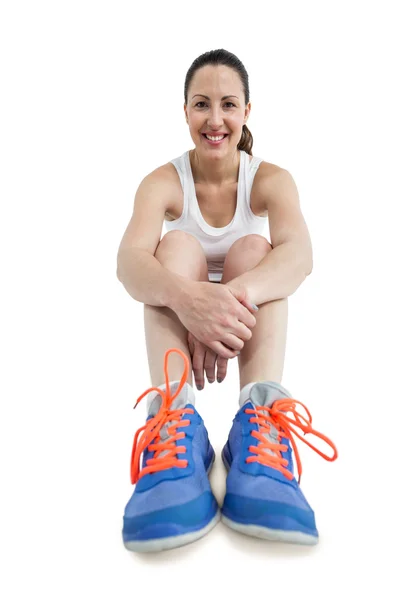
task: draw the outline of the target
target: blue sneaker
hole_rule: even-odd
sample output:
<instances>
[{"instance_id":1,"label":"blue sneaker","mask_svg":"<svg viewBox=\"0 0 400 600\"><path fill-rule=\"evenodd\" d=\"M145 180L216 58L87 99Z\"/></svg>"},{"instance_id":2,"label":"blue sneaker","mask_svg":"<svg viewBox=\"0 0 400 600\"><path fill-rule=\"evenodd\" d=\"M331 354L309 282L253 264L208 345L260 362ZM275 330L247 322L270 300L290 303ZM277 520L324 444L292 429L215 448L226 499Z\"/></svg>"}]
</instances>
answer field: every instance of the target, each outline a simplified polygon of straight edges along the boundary
<instances>
[{"instance_id":1,"label":"blue sneaker","mask_svg":"<svg viewBox=\"0 0 400 600\"><path fill-rule=\"evenodd\" d=\"M159 392L149 404L149 415L145 425L136 432L131 456L131 483L137 485L124 511L122 536L125 547L129 550L140 552L162 551L191 543L207 534L220 520L219 508L210 486L208 476L215 458L215 453L209 441L207 432L202 419L194 407L194 391L186 382L190 362L182 351L172 348L165 355L166 390L154 387L147 390L139 397L137 403L152 390ZM180 353L185 362L185 370L181 380L169 385L167 370L168 355L174 351ZM143 456L141 470L139 465L142 452Z\"/></svg>"},{"instance_id":2,"label":"blue sneaker","mask_svg":"<svg viewBox=\"0 0 400 600\"><path fill-rule=\"evenodd\" d=\"M299 486L301 474L301 464L297 448L292 435L293 433L327 460L332 461L337 458L337 451L334 445L327 437L312 429L311 424L312 420L308 409L300 402L291 398L287 390L279 384L267 381L254 384L250 389L249 398L245 400L235 417L227 442L222 450L222 458L228 473L226 485L226 493L222 509L222 522L235 530L248 535L274 541L304 544L316 544L319 540L313 511L304 496ZM322 439L332 447L334 455L330 458L318 450L297 433L293 425L305 433L311 433ZM295 480L291 443L296 457L299 481ZM301 405L306 411L308 419L296 411L296 404ZM288 417L288 413L292 413L294 420Z\"/></svg>"}]
</instances>

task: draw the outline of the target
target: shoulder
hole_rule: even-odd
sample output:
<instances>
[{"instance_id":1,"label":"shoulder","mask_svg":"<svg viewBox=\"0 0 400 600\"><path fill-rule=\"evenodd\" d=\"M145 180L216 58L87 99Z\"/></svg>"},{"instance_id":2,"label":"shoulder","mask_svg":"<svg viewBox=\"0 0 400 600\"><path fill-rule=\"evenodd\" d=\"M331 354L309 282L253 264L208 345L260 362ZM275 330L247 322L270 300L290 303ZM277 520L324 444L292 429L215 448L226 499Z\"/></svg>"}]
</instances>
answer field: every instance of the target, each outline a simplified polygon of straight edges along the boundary
<instances>
[{"instance_id":1,"label":"shoulder","mask_svg":"<svg viewBox=\"0 0 400 600\"><path fill-rule=\"evenodd\" d=\"M270 178L277 173L286 170L278 165L262 160L259 165L255 177L254 182L259 181L264 181ZM250 164L251 166L251 161Z\"/></svg>"},{"instance_id":2,"label":"shoulder","mask_svg":"<svg viewBox=\"0 0 400 600\"><path fill-rule=\"evenodd\" d=\"M152 170L146 177L147 179L152 180L156 182L165 183L172 186L176 185L180 188L180 181L179 176L175 167L172 162L168 162Z\"/></svg>"},{"instance_id":3,"label":"shoulder","mask_svg":"<svg viewBox=\"0 0 400 600\"><path fill-rule=\"evenodd\" d=\"M258 203L261 208L266 211L270 208L275 199L280 197L288 193L289 195L297 194L297 188L291 173L286 169L278 165L264 161L262 161L259 166L255 175L253 184L254 192L258 199Z\"/></svg>"},{"instance_id":4,"label":"shoulder","mask_svg":"<svg viewBox=\"0 0 400 600\"><path fill-rule=\"evenodd\" d=\"M145 185L145 186L155 190L162 189L164 197L167 202L167 211L173 203L175 198L182 192L182 185L177 171L174 165L170 161L156 168L145 176L141 183L141 186Z\"/></svg>"}]
</instances>

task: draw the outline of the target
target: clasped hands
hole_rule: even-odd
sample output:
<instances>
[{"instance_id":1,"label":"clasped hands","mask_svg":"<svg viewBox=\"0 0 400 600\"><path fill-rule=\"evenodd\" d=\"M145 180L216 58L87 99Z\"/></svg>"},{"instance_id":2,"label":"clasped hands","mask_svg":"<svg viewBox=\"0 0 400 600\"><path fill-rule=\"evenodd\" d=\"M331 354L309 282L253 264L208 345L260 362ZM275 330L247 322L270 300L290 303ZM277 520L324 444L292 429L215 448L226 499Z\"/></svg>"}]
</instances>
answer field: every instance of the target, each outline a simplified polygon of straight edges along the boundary
<instances>
[{"instance_id":1,"label":"clasped hands","mask_svg":"<svg viewBox=\"0 0 400 600\"><path fill-rule=\"evenodd\" d=\"M249 300L247 292L243 286L228 283L216 285L210 284L214 293L215 287L225 286L233 297L229 298L229 309L233 306L233 310L228 310L229 316L225 314L223 319L216 310L216 317L224 326L225 339L232 339L232 345L215 340L213 344L214 348L208 346L203 338L202 342L188 327L187 343L192 360L192 367L196 385L199 390L204 387L204 371L210 384L214 383L216 376L218 382L222 382L226 377L228 360L237 356L246 341L252 337L251 329L256 323L254 315L258 312ZM193 328L198 331L199 337L204 336L198 325L198 320ZM205 322L204 327L209 323ZM220 352L225 353L224 357Z\"/></svg>"}]
</instances>

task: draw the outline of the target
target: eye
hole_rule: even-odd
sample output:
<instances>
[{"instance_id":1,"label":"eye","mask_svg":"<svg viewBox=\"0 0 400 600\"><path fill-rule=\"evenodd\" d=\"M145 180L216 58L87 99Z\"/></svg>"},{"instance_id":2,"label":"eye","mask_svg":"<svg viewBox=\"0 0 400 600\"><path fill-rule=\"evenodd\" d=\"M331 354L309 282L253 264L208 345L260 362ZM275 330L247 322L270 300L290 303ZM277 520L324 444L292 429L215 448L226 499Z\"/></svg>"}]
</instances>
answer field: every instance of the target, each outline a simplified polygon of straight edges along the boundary
<instances>
[{"instance_id":1,"label":"eye","mask_svg":"<svg viewBox=\"0 0 400 600\"><path fill-rule=\"evenodd\" d=\"M199 101L201 102L196 103L195 107L196 105L196 107L200 104L205 104L205 102L203 101ZM225 105L230 104L233 108L235 105L231 102L226 102Z\"/></svg>"}]
</instances>

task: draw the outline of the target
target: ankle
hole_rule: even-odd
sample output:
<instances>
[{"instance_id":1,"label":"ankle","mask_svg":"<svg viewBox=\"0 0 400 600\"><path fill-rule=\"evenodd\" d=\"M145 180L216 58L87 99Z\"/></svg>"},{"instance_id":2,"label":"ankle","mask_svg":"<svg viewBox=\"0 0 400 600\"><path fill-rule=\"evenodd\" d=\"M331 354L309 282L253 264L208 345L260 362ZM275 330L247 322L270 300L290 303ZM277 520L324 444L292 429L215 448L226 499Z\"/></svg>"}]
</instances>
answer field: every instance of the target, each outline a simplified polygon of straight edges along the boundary
<instances>
[{"instance_id":1,"label":"ankle","mask_svg":"<svg viewBox=\"0 0 400 600\"><path fill-rule=\"evenodd\" d=\"M243 406L250 397L251 388L257 383L262 383L268 386L271 390L272 395L277 399L279 397L291 397L291 395L287 389L279 382L272 381L268 380L263 381L251 382L247 384L241 389L239 397L239 405Z\"/></svg>"},{"instance_id":2,"label":"ankle","mask_svg":"<svg viewBox=\"0 0 400 600\"><path fill-rule=\"evenodd\" d=\"M148 394L147 401L147 414L154 414L155 405L152 406L153 402L157 399L156 403L158 407L157 410L161 404L161 398L159 392L153 391ZM195 404L195 396L193 388L187 381L185 383L178 397L180 397L183 393L187 399L187 403ZM180 384L181 380L175 380L169 382L169 386L171 394L175 393ZM161 390L165 392L166 390L166 383L153 387L157 387Z\"/></svg>"}]
</instances>

